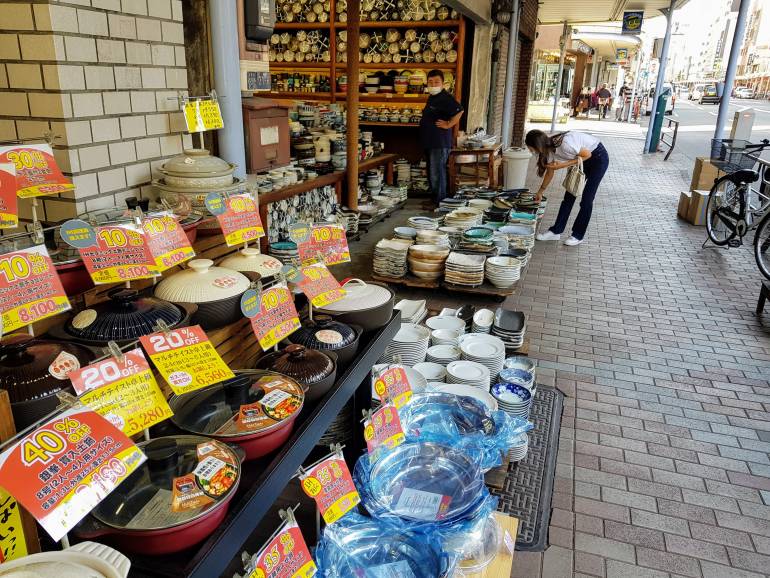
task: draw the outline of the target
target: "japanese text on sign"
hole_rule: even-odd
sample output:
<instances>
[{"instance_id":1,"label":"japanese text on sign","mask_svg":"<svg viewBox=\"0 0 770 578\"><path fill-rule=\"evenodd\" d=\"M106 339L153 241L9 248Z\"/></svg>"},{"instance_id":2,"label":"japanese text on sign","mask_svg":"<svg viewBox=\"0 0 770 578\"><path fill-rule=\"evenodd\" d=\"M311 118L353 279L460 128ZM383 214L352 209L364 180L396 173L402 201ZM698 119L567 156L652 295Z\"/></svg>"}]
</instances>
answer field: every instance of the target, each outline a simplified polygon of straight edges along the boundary
<instances>
[{"instance_id":1,"label":"japanese text on sign","mask_svg":"<svg viewBox=\"0 0 770 578\"><path fill-rule=\"evenodd\" d=\"M155 379L141 348L136 348L124 354L120 359L110 358L71 372L69 376L75 390L83 403L104 417L127 435L131 436L170 417L172 412Z\"/></svg>"},{"instance_id":2,"label":"japanese text on sign","mask_svg":"<svg viewBox=\"0 0 770 578\"><path fill-rule=\"evenodd\" d=\"M184 103L184 114L188 132L192 133L220 129L224 126L218 101L214 99L205 99L201 100L190 100Z\"/></svg>"},{"instance_id":3,"label":"japanese text on sign","mask_svg":"<svg viewBox=\"0 0 770 578\"><path fill-rule=\"evenodd\" d=\"M161 374L176 395L181 395L234 377L233 373L221 358L200 326L185 327L166 332L159 332L140 337L140 342Z\"/></svg>"},{"instance_id":4,"label":"japanese text on sign","mask_svg":"<svg viewBox=\"0 0 770 578\"><path fill-rule=\"evenodd\" d=\"M21 558L27 555L27 547L22 525L21 513L17 501L0 487L0 563L16 559Z\"/></svg>"},{"instance_id":5,"label":"japanese text on sign","mask_svg":"<svg viewBox=\"0 0 770 578\"><path fill-rule=\"evenodd\" d=\"M142 227L147 240L148 246L158 272L164 271L194 257L195 253L184 230L173 215L166 213L146 217L142 222Z\"/></svg>"},{"instance_id":6,"label":"japanese text on sign","mask_svg":"<svg viewBox=\"0 0 770 578\"><path fill-rule=\"evenodd\" d=\"M56 194L68 191L74 190L74 185L63 175L56 162L50 144L31 144L29 145L13 145L0 147L0 163L11 163L15 166L17 196L23 198Z\"/></svg>"},{"instance_id":7,"label":"japanese text on sign","mask_svg":"<svg viewBox=\"0 0 770 578\"><path fill-rule=\"evenodd\" d=\"M327 266L351 261L345 229L340 225L313 225L305 241L297 244L299 258L302 264L311 264L319 255Z\"/></svg>"},{"instance_id":8,"label":"japanese text on sign","mask_svg":"<svg viewBox=\"0 0 770 578\"><path fill-rule=\"evenodd\" d=\"M0 255L0 310L2 314L2 329L7 333L19 328L70 309L70 305L54 266L44 245Z\"/></svg>"},{"instance_id":9,"label":"japanese text on sign","mask_svg":"<svg viewBox=\"0 0 770 578\"><path fill-rule=\"evenodd\" d=\"M296 283L302 291L308 298L311 302L313 306L320 308L343 299L346 293L328 269L322 262L300 268L303 278Z\"/></svg>"},{"instance_id":10,"label":"japanese text on sign","mask_svg":"<svg viewBox=\"0 0 770 578\"><path fill-rule=\"evenodd\" d=\"M83 407L68 410L47 422L17 442L0 456L0 485L20 502L51 536L55 540L60 540L65 534L145 460L145 456L128 437L96 413Z\"/></svg>"},{"instance_id":11,"label":"japanese text on sign","mask_svg":"<svg viewBox=\"0 0 770 578\"><path fill-rule=\"evenodd\" d=\"M18 208L16 174L14 165L9 163L0 163L0 229L5 228L13 228L18 226Z\"/></svg>"},{"instance_id":12,"label":"japanese text on sign","mask_svg":"<svg viewBox=\"0 0 770 578\"><path fill-rule=\"evenodd\" d=\"M346 463L341 457L331 456L318 464L300 478L303 491L315 500L319 511L327 524L332 524L360 503L360 497L356 489Z\"/></svg>"},{"instance_id":13,"label":"japanese text on sign","mask_svg":"<svg viewBox=\"0 0 770 578\"><path fill-rule=\"evenodd\" d=\"M374 463L385 449L391 449L396 447L404 442L405 438L401 423L396 407L390 404L383 404L377 411L372 414L371 418L364 423L364 436L371 462Z\"/></svg>"},{"instance_id":14,"label":"japanese text on sign","mask_svg":"<svg viewBox=\"0 0 770 578\"><path fill-rule=\"evenodd\" d=\"M310 578L316 575L317 569L299 528L294 524L290 524L277 534L263 549L258 555L255 569L250 573L249 578Z\"/></svg>"},{"instance_id":15,"label":"japanese text on sign","mask_svg":"<svg viewBox=\"0 0 770 578\"><path fill-rule=\"evenodd\" d=\"M206 203L207 207L217 218L228 246L233 246L249 242L264 236L264 230L256 203L250 195L246 194L231 195L224 197L216 193L212 193L207 196Z\"/></svg>"},{"instance_id":16,"label":"japanese text on sign","mask_svg":"<svg viewBox=\"0 0 770 578\"><path fill-rule=\"evenodd\" d=\"M295 331L301 326L291 293L285 283L280 283L263 291L260 297L261 304L259 312L251 318L251 326L263 350L267 350Z\"/></svg>"},{"instance_id":17,"label":"japanese text on sign","mask_svg":"<svg viewBox=\"0 0 770 578\"><path fill-rule=\"evenodd\" d=\"M395 407L399 408L406 404L412 397L412 389L405 371L402 366L395 366L389 368L380 374L375 381L374 386L375 392L379 395L382 400L386 400L392 402Z\"/></svg>"}]
</instances>

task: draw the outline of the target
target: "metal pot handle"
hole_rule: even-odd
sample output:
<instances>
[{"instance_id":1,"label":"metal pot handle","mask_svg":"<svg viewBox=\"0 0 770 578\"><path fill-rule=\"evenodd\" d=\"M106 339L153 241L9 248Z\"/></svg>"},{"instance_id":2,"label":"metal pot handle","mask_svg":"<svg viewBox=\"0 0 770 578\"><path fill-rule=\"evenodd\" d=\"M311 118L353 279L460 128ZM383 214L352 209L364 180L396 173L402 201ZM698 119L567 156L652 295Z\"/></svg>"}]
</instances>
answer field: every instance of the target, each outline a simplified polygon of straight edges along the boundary
<instances>
[{"instance_id":1,"label":"metal pot handle","mask_svg":"<svg viewBox=\"0 0 770 578\"><path fill-rule=\"evenodd\" d=\"M361 279L357 278L351 278L344 282L342 286L346 286L350 283L355 282L360 285L365 287L366 285L367 287L367 283Z\"/></svg>"}]
</instances>

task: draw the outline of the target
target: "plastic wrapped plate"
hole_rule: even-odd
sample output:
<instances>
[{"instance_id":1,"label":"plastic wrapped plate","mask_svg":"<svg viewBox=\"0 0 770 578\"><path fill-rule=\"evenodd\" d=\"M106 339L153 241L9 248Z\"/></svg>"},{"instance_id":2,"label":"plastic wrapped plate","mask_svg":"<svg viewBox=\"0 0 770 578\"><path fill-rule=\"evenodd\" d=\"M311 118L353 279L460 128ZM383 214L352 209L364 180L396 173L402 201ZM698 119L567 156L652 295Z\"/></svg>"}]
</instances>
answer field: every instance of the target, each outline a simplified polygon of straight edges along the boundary
<instances>
[{"instance_id":1,"label":"plastic wrapped plate","mask_svg":"<svg viewBox=\"0 0 770 578\"><path fill-rule=\"evenodd\" d=\"M472 398L437 392L427 392L414 395L408 404L399 411L399 415L405 434L417 437L421 431L429 430L436 433L443 433L462 436L476 434L487 436L495 435L497 427L486 407L480 402Z\"/></svg>"}]
</instances>

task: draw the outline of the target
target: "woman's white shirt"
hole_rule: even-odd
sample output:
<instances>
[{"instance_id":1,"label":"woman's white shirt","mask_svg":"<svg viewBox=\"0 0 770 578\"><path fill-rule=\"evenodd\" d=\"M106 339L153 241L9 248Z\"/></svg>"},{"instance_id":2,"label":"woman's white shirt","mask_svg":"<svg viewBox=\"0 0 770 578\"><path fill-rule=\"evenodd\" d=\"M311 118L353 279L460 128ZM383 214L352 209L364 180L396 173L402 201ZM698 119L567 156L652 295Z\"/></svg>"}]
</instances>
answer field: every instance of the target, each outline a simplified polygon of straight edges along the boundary
<instances>
[{"instance_id":1,"label":"woman's white shirt","mask_svg":"<svg viewBox=\"0 0 770 578\"><path fill-rule=\"evenodd\" d=\"M561 143L551 155L549 162L558 161L563 162L572 160L576 158L581 150L585 149L592 153L600 143L600 140L590 134L574 131L570 131L564 134Z\"/></svg>"}]
</instances>

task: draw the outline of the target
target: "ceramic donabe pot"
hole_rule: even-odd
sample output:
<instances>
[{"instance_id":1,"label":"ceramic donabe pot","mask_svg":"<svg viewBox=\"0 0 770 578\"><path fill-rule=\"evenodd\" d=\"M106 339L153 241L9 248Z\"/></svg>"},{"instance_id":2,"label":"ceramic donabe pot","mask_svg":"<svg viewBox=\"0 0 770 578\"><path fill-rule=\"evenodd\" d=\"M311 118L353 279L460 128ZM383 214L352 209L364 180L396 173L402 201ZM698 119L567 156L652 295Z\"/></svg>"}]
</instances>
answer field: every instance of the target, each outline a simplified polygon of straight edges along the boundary
<instances>
[{"instance_id":1,"label":"ceramic donabe pot","mask_svg":"<svg viewBox=\"0 0 770 578\"><path fill-rule=\"evenodd\" d=\"M212 155L205 149L188 149L181 155L171 158L161 167L160 171L164 176L164 180L167 185L174 187L204 189L215 188L232 184L233 180L232 174L236 166Z\"/></svg>"},{"instance_id":2,"label":"ceramic donabe pot","mask_svg":"<svg viewBox=\"0 0 770 578\"><path fill-rule=\"evenodd\" d=\"M360 336L363 332L362 328L358 326L345 324L337 321L327 315L315 315L313 320L306 319L302 321L302 326L287 338L290 343L299 344L311 349L336 353L338 367L343 370L352 362L358 350Z\"/></svg>"},{"instance_id":3,"label":"ceramic donabe pot","mask_svg":"<svg viewBox=\"0 0 770 578\"><path fill-rule=\"evenodd\" d=\"M249 288L251 282L260 279L258 274L250 273L249 277L234 270L213 266L213 261L206 259L194 259L189 262L189 268L178 272L160 282L155 289L155 297L178 303L194 303L198 305L198 309L191 319L191 325L199 324L205 331L216 329L240 320L243 316L240 306L241 295Z\"/></svg>"},{"instance_id":4,"label":"ceramic donabe pot","mask_svg":"<svg viewBox=\"0 0 770 578\"><path fill-rule=\"evenodd\" d=\"M263 280L274 277L279 272L283 265L278 259L269 255L264 255L256 247L247 247L240 250L240 251L225 258L219 263L219 266L237 271L258 273Z\"/></svg>"},{"instance_id":5,"label":"ceramic donabe pot","mask_svg":"<svg viewBox=\"0 0 770 578\"><path fill-rule=\"evenodd\" d=\"M342 322L361 326L366 331L371 331L385 326L391 318L394 306L395 294L387 285L374 283L366 283L359 279L352 279L343 285L346 295L343 299L318 310L321 313L333 316L337 320Z\"/></svg>"},{"instance_id":6,"label":"ceramic donabe pot","mask_svg":"<svg viewBox=\"0 0 770 578\"><path fill-rule=\"evenodd\" d=\"M279 351L269 353L257 361L257 369L263 369L272 370L295 379L308 388L305 393L307 401L316 401L325 395L334 384L337 373L336 354L329 352L322 352L307 348L302 345L292 344Z\"/></svg>"}]
</instances>

